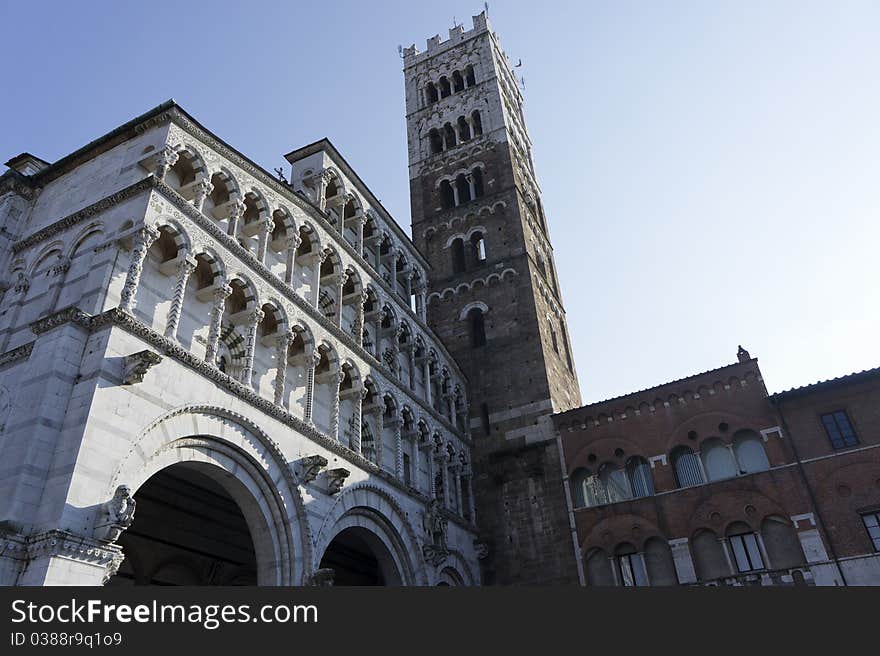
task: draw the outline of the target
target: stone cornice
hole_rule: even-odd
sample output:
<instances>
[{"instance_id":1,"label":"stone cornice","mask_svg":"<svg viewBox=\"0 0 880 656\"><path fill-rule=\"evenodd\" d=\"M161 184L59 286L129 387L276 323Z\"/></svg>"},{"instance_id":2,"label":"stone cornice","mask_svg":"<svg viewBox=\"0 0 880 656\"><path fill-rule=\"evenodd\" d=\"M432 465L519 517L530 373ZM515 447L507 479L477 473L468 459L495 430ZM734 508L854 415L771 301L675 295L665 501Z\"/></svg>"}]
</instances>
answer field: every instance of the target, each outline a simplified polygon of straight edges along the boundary
<instances>
[{"instance_id":1,"label":"stone cornice","mask_svg":"<svg viewBox=\"0 0 880 656\"><path fill-rule=\"evenodd\" d=\"M33 342L29 342L0 355L0 366L3 366L19 360L26 359L30 357L33 347Z\"/></svg>"},{"instance_id":2,"label":"stone cornice","mask_svg":"<svg viewBox=\"0 0 880 656\"><path fill-rule=\"evenodd\" d=\"M144 341L163 353L195 371L254 407L297 431L310 439L402 492L425 503L430 500L426 496L401 482L395 477L354 451L261 396L247 386L195 356L172 340L151 329L131 315L117 308L111 309L97 315L90 315L74 307L68 307L32 324L33 331L39 334L66 323L71 323L87 328L91 333L115 326ZM449 519L467 530L476 531L475 526L446 510ZM33 342L0 356L0 361L19 350L33 347Z\"/></svg>"},{"instance_id":3,"label":"stone cornice","mask_svg":"<svg viewBox=\"0 0 880 656\"><path fill-rule=\"evenodd\" d=\"M78 223L102 212L122 202L156 186L155 179L151 176L137 182L112 194L97 202L67 216L39 230L16 242L12 247L13 252L17 253L52 237Z\"/></svg>"},{"instance_id":4,"label":"stone cornice","mask_svg":"<svg viewBox=\"0 0 880 656\"><path fill-rule=\"evenodd\" d=\"M27 177L17 171L10 169L0 176L0 196L9 192L14 193L28 200L32 200L37 195L38 191Z\"/></svg>"}]
</instances>

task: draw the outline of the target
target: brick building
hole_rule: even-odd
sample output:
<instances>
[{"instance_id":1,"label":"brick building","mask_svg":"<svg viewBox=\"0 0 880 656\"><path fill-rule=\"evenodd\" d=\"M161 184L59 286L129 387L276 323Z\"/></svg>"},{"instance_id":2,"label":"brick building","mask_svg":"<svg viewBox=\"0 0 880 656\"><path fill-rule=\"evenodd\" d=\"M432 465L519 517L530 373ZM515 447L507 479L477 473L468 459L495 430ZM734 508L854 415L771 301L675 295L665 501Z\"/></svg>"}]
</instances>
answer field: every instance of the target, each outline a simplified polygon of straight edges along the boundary
<instances>
[{"instance_id":1,"label":"brick building","mask_svg":"<svg viewBox=\"0 0 880 656\"><path fill-rule=\"evenodd\" d=\"M880 384L880 368L772 395L766 391L757 361L740 348L738 363L553 416L564 456L572 532L578 549L580 582L593 585L753 584L880 585Z\"/></svg>"}]
</instances>

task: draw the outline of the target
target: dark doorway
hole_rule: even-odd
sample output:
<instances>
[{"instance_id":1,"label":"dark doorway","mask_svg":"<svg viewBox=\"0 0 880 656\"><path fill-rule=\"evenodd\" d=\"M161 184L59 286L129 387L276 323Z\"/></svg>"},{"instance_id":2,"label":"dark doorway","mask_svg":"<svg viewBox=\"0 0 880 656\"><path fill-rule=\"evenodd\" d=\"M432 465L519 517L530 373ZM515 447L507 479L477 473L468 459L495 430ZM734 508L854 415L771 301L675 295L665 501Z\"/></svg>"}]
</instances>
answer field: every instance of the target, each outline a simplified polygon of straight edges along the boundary
<instances>
[{"instance_id":1,"label":"dark doorway","mask_svg":"<svg viewBox=\"0 0 880 656\"><path fill-rule=\"evenodd\" d=\"M256 557L249 527L238 505L220 483L194 465L182 463L166 468L153 476L135 493L136 507L134 524L118 539L126 558L117 574L107 585L199 585L257 585ZM229 476L224 472L217 475Z\"/></svg>"},{"instance_id":2,"label":"dark doorway","mask_svg":"<svg viewBox=\"0 0 880 656\"><path fill-rule=\"evenodd\" d=\"M373 534L363 528L349 528L343 530L333 539L322 557L320 568L332 568L334 572L334 586L383 586L400 584L390 555L382 542Z\"/></svg>"}]
</instances>

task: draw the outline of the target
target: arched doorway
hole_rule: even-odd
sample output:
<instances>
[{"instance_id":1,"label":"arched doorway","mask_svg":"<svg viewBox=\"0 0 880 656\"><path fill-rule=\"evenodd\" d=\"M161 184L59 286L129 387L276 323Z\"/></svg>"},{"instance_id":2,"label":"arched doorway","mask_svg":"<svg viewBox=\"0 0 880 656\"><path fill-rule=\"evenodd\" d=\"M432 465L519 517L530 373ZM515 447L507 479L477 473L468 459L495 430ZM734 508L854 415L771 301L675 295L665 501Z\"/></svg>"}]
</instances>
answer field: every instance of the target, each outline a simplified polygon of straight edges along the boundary
<instances>
[{"instance_id":1,"label":"arched doorway","mask_svg":"<svg viewBox=\"0 0 880 656\"><path fill-rule=\"evenodd\" d=\"M125 558L117 574L109 580L108 585L257 585L257 559L250 527L239 501L249 494L236 479L216 466L194 462L172 464L151 476L133 495L137 503L133 524L119 538Z\"/></svg>"},{"instance_id":2,"label":"arched doorway","mask_svg":"<svg viewBox=\"0 0 880 656\"><path fill-rule=\"evenodd\" d=\"M359 527L351 527L343 530L334 537L325 551L320 564L320 568L330 568L334 570L334 586L389 586L402 585L402 580L390 552L381 539L369 530Z\"/></svg>"}]
</instances>

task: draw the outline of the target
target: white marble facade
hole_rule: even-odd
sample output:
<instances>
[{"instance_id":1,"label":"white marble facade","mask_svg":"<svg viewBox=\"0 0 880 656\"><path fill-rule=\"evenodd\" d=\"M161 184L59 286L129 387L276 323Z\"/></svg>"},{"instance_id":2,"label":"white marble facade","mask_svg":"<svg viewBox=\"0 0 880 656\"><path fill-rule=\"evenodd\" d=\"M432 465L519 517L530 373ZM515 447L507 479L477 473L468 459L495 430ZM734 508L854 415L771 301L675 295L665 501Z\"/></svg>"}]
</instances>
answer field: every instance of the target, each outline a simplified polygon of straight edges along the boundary
<instances>
[{"instance_id":1,"label":"white marble facade","mask_svg":"<svg viewBox=\"0 0 880 656\"><path fill-rule=\"evenodd\" d=\"M327 545L345 528L360 527L385 547L386 580L406 585L479 584L465 383L459 368L424 323L427 263L328 141L290 153L292 186L265 172L202 128L170 101L52 165L15 166L0 178L0 265L4 281L0 318L0 581L4 585L102 584L111 578L124 558L117 539L132 523L125 501L158 472L181 463L207 474L236 501L251 530L259 584L302 585L313 583Z\"/></svg>"}]
</instances>

